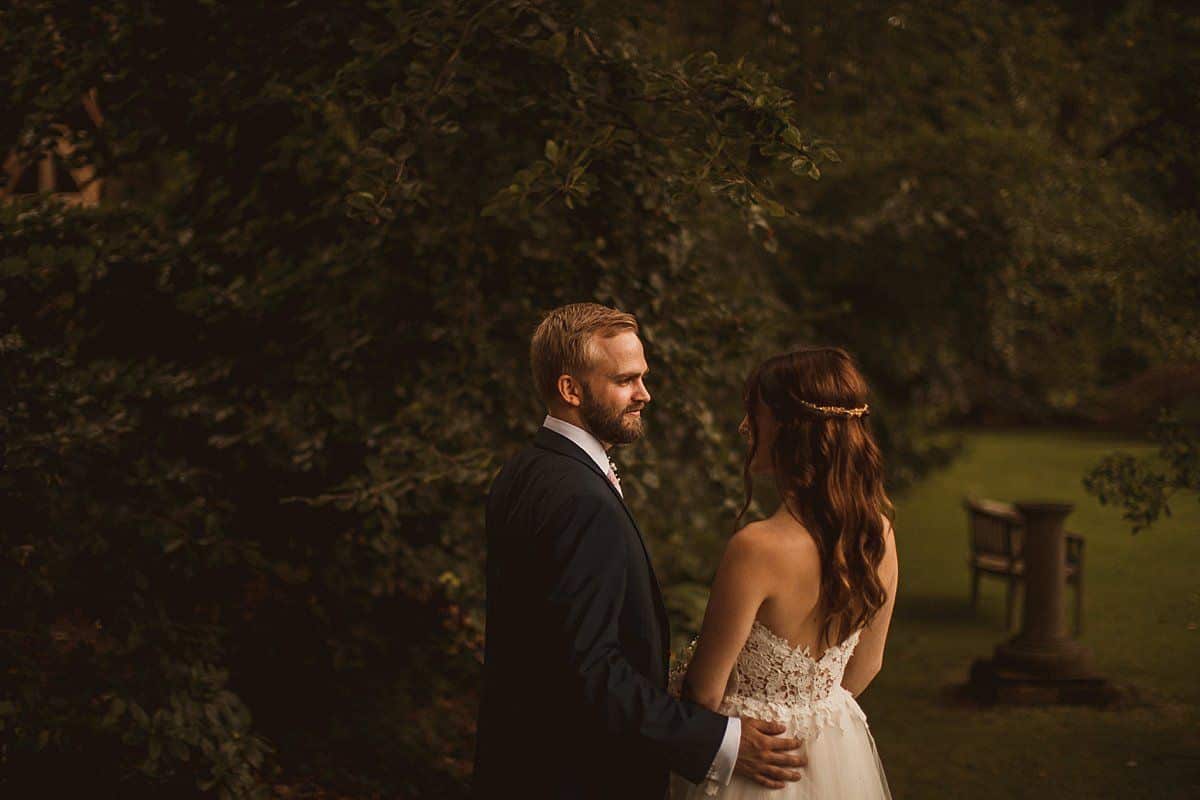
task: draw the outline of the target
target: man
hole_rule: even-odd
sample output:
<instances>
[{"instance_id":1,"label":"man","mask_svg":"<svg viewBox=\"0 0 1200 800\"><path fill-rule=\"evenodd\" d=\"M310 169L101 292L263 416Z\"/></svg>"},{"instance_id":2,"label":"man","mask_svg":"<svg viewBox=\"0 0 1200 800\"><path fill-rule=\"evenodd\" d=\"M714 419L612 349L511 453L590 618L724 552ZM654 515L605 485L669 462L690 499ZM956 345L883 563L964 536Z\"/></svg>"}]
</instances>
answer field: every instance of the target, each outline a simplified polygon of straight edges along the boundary
<instances>
[{"instance_id":1,"label":"man","mask_svg":"<svg viewBox=\"0 0 1200 800\"><path fill-rule=\"evenodd\" d=\"M784 726L751 719L729 718L667 693L669 633L667 615L640 531L623 499L619 478L607 454L612 445L632 443L643 434L642 411L652 398L644 383L648 370L634 317L600 305L584 303L555 308L539 325L530 344L534 383L549 412L533 443L506 463L492 485L487 504L487 618L483 696L479 715L473 791L474 797L581 798L663 800L671 770L695 784L708 777L725 785L734 771L763 783L797 779L800 774L784 768L805 765L798 740L775 737Z\"/></svg>"}]
</instances>

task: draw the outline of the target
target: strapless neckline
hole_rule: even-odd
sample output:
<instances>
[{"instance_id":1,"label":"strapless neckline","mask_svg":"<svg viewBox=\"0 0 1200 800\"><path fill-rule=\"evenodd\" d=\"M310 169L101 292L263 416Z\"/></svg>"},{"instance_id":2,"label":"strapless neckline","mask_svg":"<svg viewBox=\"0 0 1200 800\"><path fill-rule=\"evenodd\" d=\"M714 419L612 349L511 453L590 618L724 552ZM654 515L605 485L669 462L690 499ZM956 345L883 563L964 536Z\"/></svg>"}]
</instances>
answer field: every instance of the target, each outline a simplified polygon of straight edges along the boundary
<instances>
[{"instance_id":1,"label":"strapless neckline","mask_svg":"<svg viewBox=\"0 0 1200 800\"><path fill-rule=\"evenodd\" d=\"M779 635L755 617L751 628L756 626L769 640L781 646L791 655L799 656L820 664L832 653L839 652L848 645L853 646L852 641L856 643L861 629L855 631L848 637L840 643L826 648L819 658L813 658L811 651L811 646L807 644L800 646L794 646L789 643L786 638Z\"/></svg>"}]
</instances>

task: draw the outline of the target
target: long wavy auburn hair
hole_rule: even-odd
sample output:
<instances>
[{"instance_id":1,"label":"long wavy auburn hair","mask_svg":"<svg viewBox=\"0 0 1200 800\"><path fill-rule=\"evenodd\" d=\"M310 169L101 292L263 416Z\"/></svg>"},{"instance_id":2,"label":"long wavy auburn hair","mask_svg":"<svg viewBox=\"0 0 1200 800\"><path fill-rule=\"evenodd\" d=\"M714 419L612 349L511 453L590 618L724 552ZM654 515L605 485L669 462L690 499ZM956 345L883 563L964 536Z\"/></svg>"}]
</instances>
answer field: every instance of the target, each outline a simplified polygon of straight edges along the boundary
<instances>
[{"instance_id":1,"label":"long wavy auburn hair","mask_svg":"<svg viewBox=\"0 0 1200 800\"><path fill-rule=\"evenodd\" d=\"M753 500L752 464L759 442L760 407L768 408L778 427L770 454L779 495L792 515L814 536L820 553L821 582L818 606L822 615L821 642L842 642L851 632L866 625L887 598L877 570L885 552L885 519L894 523L895 508L885 492L883 459L872 434L868 416L843 417L805 407L799 399L821 406L860 407L867 403L868 385L848 352L838 347L807 346L770 358L757 367L745 381L744 400L751 436L744 464L745 502L736 520L738 526Z\"/></svg>"}]
</instances>

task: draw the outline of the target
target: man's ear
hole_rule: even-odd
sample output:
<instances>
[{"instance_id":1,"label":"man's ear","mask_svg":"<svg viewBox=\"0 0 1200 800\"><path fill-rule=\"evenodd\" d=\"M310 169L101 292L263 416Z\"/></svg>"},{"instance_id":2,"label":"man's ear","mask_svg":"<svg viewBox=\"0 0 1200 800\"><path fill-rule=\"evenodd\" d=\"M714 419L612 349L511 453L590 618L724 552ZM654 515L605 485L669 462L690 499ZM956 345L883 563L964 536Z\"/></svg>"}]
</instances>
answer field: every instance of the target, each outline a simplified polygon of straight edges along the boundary
<instances>
[{"instance_id":1,"label":"man's ear","mask_svg":"<svg viewBox=\"0 0 1200 800\"><path fill-rule=\"evenodd\" d=\"M563 401L570 406L574 407L578 407L582 405L582 388L579 382L573 377L567 374L563 374L558 377L557 386L558 392Z\"/></svg>"}]
</instances>

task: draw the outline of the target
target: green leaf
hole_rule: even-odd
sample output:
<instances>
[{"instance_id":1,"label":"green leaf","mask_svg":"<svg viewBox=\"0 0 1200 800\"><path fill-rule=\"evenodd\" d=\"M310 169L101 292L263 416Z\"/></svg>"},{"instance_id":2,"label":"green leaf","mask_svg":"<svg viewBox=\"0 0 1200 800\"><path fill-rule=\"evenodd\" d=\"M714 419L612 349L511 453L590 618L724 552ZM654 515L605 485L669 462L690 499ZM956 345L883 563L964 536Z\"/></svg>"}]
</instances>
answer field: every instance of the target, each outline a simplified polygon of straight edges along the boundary
<instances>
[{"instance_id":1,"label":"green leaf","mask_svg":"<svg viewBox=\"0 0 1200 800\"><path fill-rule=\"evenodd\" d=\"M760 203L770 216L780 217L786 216L787 212L786 208L778 201L768 198L763 198Z\"/></svg>"}]
</instances>

